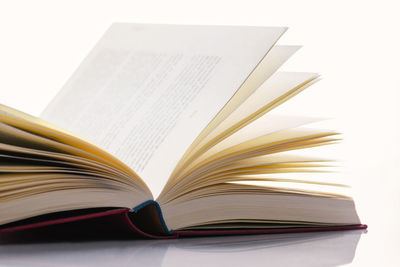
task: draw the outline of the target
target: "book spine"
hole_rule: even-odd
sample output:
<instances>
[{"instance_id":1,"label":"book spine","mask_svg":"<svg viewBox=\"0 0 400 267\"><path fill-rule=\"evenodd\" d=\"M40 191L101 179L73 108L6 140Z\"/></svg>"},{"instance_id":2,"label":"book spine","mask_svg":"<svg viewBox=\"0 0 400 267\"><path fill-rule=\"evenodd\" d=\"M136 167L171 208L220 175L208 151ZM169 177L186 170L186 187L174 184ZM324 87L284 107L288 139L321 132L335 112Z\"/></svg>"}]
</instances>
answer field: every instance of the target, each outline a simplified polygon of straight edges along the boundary
<instances>
[{"instance_id":1,"label":"book spine","mask_svg":"<svg viewBox=\"0 0 400 267\"><path fill-rule=\"evenodd\" d=\"M137 206L132 209L133 213L137 213L144 208L150 205L154 205L155 209L156 208L159 218L161 224L165 232L169 235L174 235L174 231L173 230L169 230L167 226L163 217L162 211L160 206L157 201L152 200L148 200Z\"/></svg>"}]
</instances>

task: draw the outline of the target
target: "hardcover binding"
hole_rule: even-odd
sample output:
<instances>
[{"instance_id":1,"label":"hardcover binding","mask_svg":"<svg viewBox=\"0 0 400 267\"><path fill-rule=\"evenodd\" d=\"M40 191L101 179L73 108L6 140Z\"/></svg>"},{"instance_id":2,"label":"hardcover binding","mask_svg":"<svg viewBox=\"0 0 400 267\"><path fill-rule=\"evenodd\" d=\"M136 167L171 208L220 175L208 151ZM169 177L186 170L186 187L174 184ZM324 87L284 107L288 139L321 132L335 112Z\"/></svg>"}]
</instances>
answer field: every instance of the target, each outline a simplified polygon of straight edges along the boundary
<instances>
[{"instance_id":1,"label":"hardcover binding","mask_svg":"<svg viewBox=\"0 0 400 267\"><path fill-rule=\"evenodd\" d=\"M260 229L198 230L184 230L172 231L168 229L163 218L159 203L152 201L147 201L132 209L122 208L90 213L82 215L72 216L18 225L6 225L0 226L0 241L5 242L16 235L19 236L34 236L36 232L40 236L52 233L62 233L66 235L82 235L87 236L89 230L91 237L101 238L105 234L127 238L142 237L156 239L169 239L181 237L210 236L235 235L264 234L294 233L303 232L332 231L362 229L366 229L367 225L362 224L358 225L322 227L287 228L273 229ZM160 222L166 234L152 233L142 230L135 221L134 215L148 206L154 206L157 210Z\"/></svg>"},{"instance_id":2,"label":"hardcover binding","mask_svg":"<svg viewBox=\"0 0 400 267\"><path fill-rule=\"evenodd\" d=\"M151 200L149 200L141 204L134 208L133 207L133 212L137 213L144 208L150 205L154 205L157 211L159 218L161 224L165 232L169 235L174 235L174 231L168 229L168 228L163 217L163 215L160 206L157 201Z\"/></svg>"}]
</instances>

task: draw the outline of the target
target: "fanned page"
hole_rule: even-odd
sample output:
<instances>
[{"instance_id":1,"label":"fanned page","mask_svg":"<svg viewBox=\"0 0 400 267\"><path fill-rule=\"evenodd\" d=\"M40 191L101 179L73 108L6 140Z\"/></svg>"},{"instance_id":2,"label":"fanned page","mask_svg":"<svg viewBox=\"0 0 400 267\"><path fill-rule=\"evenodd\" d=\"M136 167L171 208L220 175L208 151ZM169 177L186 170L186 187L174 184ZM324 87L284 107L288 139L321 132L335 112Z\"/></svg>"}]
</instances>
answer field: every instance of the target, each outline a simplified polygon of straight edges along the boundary
<instances>
[{"instance_id":1,"label":"fanned page","mask_svg":"<svg viewBox=\"0 0 400 267\"><path fill-rule=\"evenodd\" d=\"M148 185L156 197L187 149L206 126L215 117L257 66L285 30L279 27L183 26L167 25L113 24L59 93L42 114L42 118L77 134L107 150L132 168ZM291 52L282 54L265 74L272 73L281 63L282 59L288 56Z\"/></svg>"},{"instance_id":2,"label":"fanned page","mask_svg":"<svg viewBox=\"0 0 400 267\"><path fill-rule=\"evenodd\" d=\"M252 126L261 116L306 88L314 82L318 76L314 73L277 72L260 86L254 90L256 91L244 99L237 108L231 110L224 120L217 124L206 134L198 138L196 144L192 150L186 153L185 157L181 161L170 178L159 199L162 203L165 194L171 193L172 187L175 187L180 181L185 180L191 169L195 165L203 158L207 158L203 154L213 147L244 127L257 128L257 132L261 135L271 131L274 127L267 124L263 124L257 123ZM231 147L245 141L247 137L243 139L237 137L235 143L230 142Z\"/></svg>"},{"instance_id":3,"label":"fanned page","mask_svg":"<svg viewBox=\"0 0 400 267\"><path fill-rule=\"evenodd\" d=\"M107 207L134 207L152 198L151 193L144 182L127 166L105 151L67 132L39 119L2 105L0 107L0 225L19 220L44 214L68 210Z\"/></svg>"}]
</instances>

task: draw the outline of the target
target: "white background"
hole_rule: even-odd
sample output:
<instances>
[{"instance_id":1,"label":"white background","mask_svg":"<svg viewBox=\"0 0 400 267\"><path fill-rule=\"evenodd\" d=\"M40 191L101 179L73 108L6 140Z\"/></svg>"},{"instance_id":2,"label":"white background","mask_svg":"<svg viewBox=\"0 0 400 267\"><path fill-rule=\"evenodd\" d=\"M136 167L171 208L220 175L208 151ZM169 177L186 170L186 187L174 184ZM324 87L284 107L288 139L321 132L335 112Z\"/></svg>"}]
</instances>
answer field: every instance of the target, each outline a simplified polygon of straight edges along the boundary
<instances>
[{"instance_id":1,"label":"white background","mask_svg":"<svg viewBox=\"0 0 400 267\"><path fill-rule=\"evenodd\" d=\"M304 114L335 118L326 125L343 133L344 142L336 148L334 156L343 159L344 170L343 175L354 188L354 196L362 222L369 225L369 232L362 235L352 266L399 266L397 254L400 249L400 140L400 37L399 33L400 21L399 15L400 7L395 1L282 1L232 1L203 0L193 1L37 1L0 1L0 102L37 116L61 87L107 28L113 22L140 22L163 23L248 25L277 26L288 26L289 30L278 43L283 44L300 44L305 46L282 68L287 70L320 72L323 76L323 80L281 107L282 112L290 114Z\"/></svg>"}]
</instances>

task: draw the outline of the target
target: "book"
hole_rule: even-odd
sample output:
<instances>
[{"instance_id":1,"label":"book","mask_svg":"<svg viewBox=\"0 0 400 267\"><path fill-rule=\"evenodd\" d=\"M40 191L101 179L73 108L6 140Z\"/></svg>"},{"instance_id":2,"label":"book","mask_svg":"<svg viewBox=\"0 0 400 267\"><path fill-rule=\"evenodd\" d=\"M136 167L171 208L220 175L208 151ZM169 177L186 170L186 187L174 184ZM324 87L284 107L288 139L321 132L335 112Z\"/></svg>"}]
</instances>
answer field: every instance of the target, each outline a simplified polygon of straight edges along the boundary
<instances>
[{"instance_id":1,"label":"book","mask_svg":"<svg viewBox=\"0 0 400 267\"><path fill-rule=\"evenodd\" d=\"M279 67L300 47L274 45L287 28L278 27L167 25L116 23L109 28L62 89L45 109L40 118L29 115L4 105L0 107L0 143L1 170L0 191L0 233L59 225L75 225L73 231L91 222L92 229L98 220L105 221L107 225L149 237L170 238L183 236L245 234L354 229L367 227L361 224L351 197L340 193L345 185L313 176L330 163L325 159L300 155L295 151L335 143L338 139L337 132L304 127L316 119L273 115L270 111L317 81L318 74L299 72L278 72ZM311 178L296 178L291 175L305 173Z\"/></svg>"}]
</instances>

